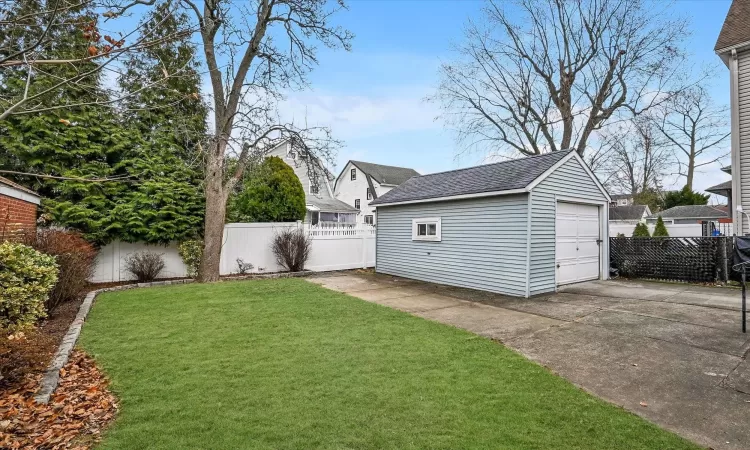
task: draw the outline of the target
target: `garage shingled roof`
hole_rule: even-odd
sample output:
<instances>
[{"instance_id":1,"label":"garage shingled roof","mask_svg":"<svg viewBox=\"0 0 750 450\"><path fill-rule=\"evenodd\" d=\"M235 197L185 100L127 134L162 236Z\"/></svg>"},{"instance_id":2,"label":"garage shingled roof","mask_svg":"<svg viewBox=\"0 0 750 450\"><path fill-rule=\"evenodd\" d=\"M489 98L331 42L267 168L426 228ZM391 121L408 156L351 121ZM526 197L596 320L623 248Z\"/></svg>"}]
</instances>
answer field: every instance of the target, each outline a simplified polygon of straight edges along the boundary
<instances>
[{"instance_id":1,"label":"garage shingled roof","mask_svg":"<svg viewBox=\"0 0 750 450\"><path fill-rule=\"evenodd\" d=\"M559 151L491 164L431 174L410 178L402 184L370 203L372 205L387 204L491 192L505 191L525 188L541 175L574 150L568 151Z\"/></svg>"}]
</instances>

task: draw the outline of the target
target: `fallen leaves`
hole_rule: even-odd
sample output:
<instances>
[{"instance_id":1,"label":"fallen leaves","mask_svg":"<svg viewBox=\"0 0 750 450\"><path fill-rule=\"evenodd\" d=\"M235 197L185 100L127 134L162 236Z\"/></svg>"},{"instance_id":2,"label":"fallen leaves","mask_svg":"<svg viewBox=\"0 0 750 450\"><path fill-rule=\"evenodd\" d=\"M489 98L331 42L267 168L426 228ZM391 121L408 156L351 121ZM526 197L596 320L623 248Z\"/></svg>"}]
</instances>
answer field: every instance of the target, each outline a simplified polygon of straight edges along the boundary
<instances>
[{"instance_id":1,"label":"fallen leaves","mask_svg":"<svg viewBox=\"0 0 750 450\"><path fill-rule=\"evenodd\" d=\"M107 381L95 365L93 360L81 351L74 350L68 363L61 371L60 383L48 405L37 404L33 397L38 385L41 375L28 375L27 381L5 395L0 400L0 448L17 449L87 449L97 441L102 430L113 419L117 409L115 398L107 388Z\"/></svg>"},{"instance_id":2,"label":"fallen leaves","mask_svg":"<svg viewBox=\"0 0 750 450\"><path fill-rule=\"evenodd\" d=\"M648 406L648 403L644 401L641 401L639 404L641 405L639 406L646 407Z\"/></svg>"}]
</instances>

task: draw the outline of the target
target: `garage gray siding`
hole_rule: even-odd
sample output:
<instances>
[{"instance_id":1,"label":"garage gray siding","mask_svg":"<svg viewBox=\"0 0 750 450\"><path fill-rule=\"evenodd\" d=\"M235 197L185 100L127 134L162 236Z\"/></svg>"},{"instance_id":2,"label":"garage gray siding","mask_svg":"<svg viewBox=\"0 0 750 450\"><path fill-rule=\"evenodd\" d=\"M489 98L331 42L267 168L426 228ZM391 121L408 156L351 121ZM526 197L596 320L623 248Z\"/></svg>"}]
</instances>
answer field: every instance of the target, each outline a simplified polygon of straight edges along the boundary
<instances>
[{"instance_id":1,"label":"garage gray siding","mask_svg":"<svg viewBox=\"0 0 750 450\"><path fill-rule=\"evenodd\" d=\"M606 201L605 197L577 159L571 158L531 190L531 208L532 212L530 270L530 295L553 291L556 289L555 282L555 230L556 196L573 197L587 200Z\"/></svg>"},{"instance_id":2,"label":"garage gray siding","mask_svg":"<svg viewBox=\"0 0 750 450\"><path fill-rule=\"evenodd\" d=\"M406 205L378 206L376 271L383 273L437 283L484 290L518 296L524 296L526 292L527 218L527 194ZM412 219L429 217L441 217L442 242L412 241Z\"/></svg>"}]
</instances>

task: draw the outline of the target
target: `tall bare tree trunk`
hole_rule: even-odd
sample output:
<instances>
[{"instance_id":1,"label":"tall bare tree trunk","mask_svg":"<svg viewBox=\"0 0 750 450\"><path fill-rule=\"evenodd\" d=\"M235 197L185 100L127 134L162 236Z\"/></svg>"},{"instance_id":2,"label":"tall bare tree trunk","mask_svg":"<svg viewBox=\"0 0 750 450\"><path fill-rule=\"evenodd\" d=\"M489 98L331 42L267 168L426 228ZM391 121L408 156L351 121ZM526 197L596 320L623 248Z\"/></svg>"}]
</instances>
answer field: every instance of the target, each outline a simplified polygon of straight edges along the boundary
<instances>
[{"instance_id":1,"label":"tall bare tree trunk","mask_svg":"<svg viewBox=\"0 0 750 450\"><path fill-rule=\"evenodd\" d=\"M694 175L696 163L696 157L695 146L691 144L691 149L690 154L688 160L688 164L686 176L686 186L692 191Z\"/></svg>"},{"instance_id":2,"label":"tall bare tree trunk","mask_svg":"<svg viewBox=\"0 0 750 450\"><path fill-rule=\"evenodd\" d=\"M226 211L227 194L223 179L223 158L218 155L223 154L217 147L222 144L216 143L211 145L208 154L205 181L205 196L206 204L204 228L204 246L199 275L200 282L209 282L218 281L220 273L220 260Z\"/></svg>"}]
</instances>

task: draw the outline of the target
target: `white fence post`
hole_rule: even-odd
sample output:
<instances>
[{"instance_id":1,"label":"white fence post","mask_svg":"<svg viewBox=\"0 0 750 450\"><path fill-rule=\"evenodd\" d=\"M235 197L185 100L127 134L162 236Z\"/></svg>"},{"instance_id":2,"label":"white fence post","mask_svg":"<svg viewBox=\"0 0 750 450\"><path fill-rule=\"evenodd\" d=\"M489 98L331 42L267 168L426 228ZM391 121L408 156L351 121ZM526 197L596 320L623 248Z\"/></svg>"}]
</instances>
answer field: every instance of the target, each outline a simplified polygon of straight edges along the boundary
<instances>
[{"instance_id":1,"label":"white fence post","mask_svg":"<svg viewBox=\"0 0 750 450\"><path fill-rule=\"evenodd\" d=\"M367 231L364 227L360 230L361 235L362 257L362 269L367 269L367 238L368 240Z\"/></svg>"}]
</instances>

